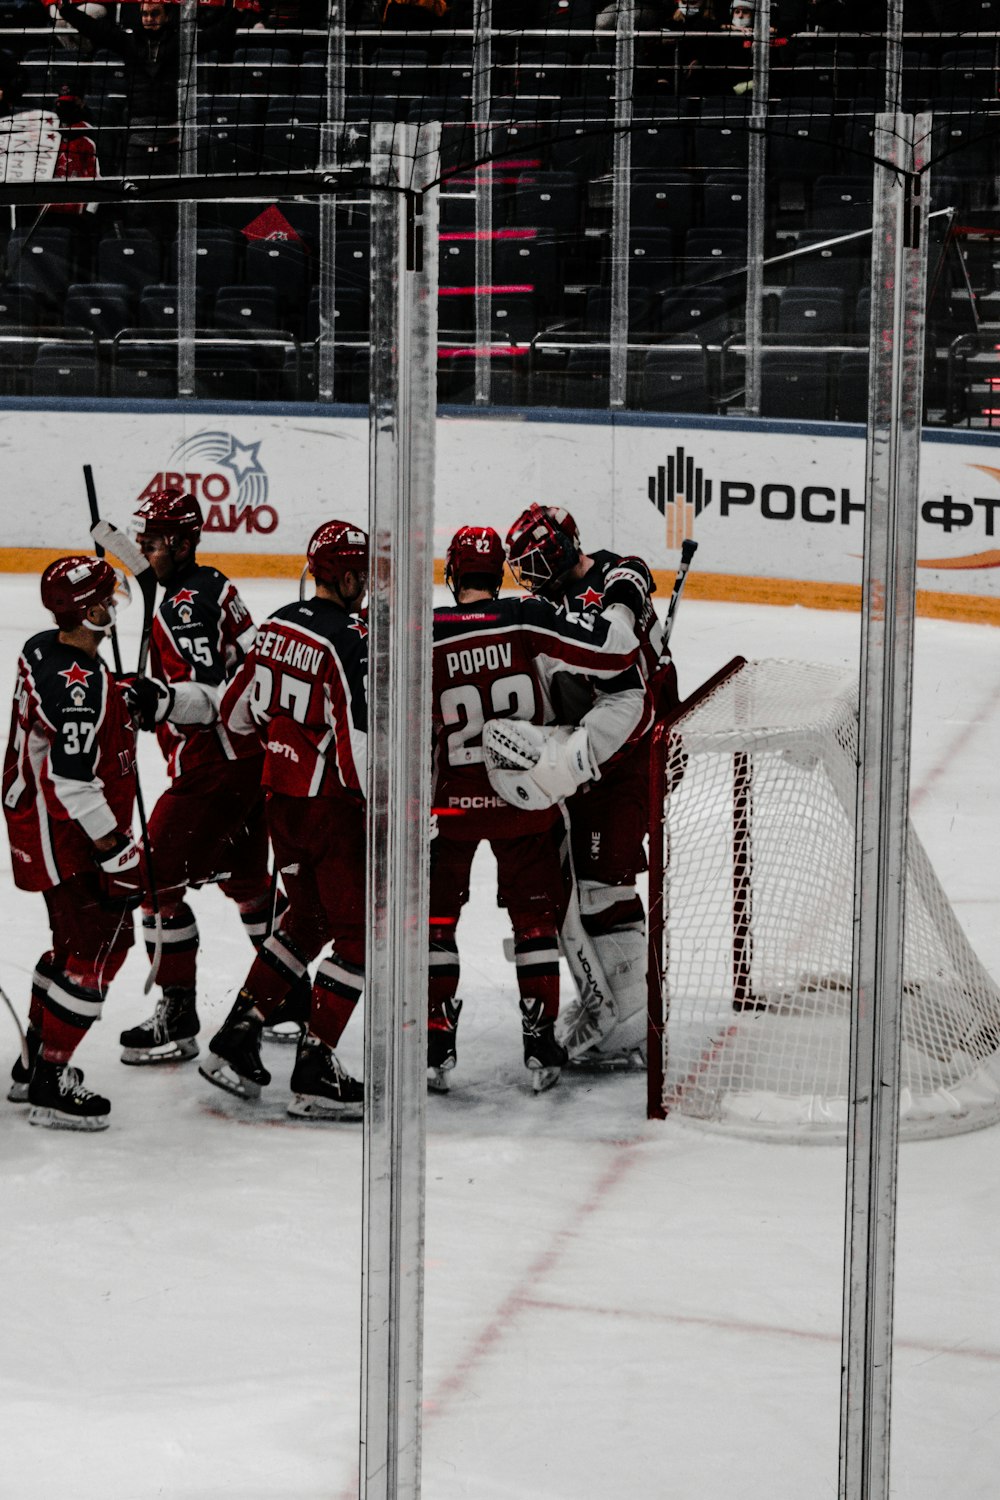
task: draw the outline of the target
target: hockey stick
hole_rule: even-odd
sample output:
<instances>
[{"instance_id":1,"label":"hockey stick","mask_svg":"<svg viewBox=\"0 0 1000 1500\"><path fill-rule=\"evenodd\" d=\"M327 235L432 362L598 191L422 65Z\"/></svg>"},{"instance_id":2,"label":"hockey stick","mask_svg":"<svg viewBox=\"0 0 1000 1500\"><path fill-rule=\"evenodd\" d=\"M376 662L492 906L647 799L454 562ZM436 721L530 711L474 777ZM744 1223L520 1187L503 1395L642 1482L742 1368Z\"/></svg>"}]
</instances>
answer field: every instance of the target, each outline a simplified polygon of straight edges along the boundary
<instances>
[{"instance_id":1,"label":"hockey stick","mask_svg":"<svg viewBox=\"0 0 1000 1500\"><path fill-rule=\"evenodd\" d=\"M99 556L108 550L125 565L135 578L143 597L143 617L137 665L137 675L144 675L147 665L155 607L157 580L149 561L134 542L111 522L97 519L92 523L91 532ZM93 482L89 464L84 470L88 483L88 496L90 496ZM91 503L92 516L96 510L96 494Z\"/></svg>"},{"instance_id":2,"label":"hockey stick","mask_svg":"<svg viewBox=\"0 0 1000 1500\"><path fill-rule=\"evenodd\" d=\"M698 546L697 540L687 539L681 544L681 556L674 582L664 622L661 656L668 646L679 602L690 566Z\"/></svg>"},{"instance_id":3,"label":"hockey stick","mask_svg":"<svg viewBox=\"0 0 1000 1500\"><path fill-rule=\"evenodd\" d=\"M139 583L144 599L143 635L140 647L139 673L144 670L155 599L156 580L151 567L134 543L109 523L100 521L97 495L91 466L87 463L83 468L92 523L91 530L97 555L103 558L108 543L116 556L130 568ZM154 945L148 974L144 986L144 993L149 994L156 980L163 953L163 924L154 874L144 800L136 762L136 805L149 886L149 903L154 917ZM116 627L112 626L110 634L116 674L122 675L122 662ZM134 567L130 557L134 553L138 561Z\"/></svg>"},{"instance_id":4,"label":"hockey stick","mask_svg":"<svg viewBox=\"0 0 1000 1500\"><path fill-rule=\"evenodd\" d=\"M0 995L7 1007L19 1032L21 1059L26 1072L30 1072L30 1061L26 1033L20 1022L18 1015L11 1001L5 991L0 987Z\"/></svg>"}]
</instances>

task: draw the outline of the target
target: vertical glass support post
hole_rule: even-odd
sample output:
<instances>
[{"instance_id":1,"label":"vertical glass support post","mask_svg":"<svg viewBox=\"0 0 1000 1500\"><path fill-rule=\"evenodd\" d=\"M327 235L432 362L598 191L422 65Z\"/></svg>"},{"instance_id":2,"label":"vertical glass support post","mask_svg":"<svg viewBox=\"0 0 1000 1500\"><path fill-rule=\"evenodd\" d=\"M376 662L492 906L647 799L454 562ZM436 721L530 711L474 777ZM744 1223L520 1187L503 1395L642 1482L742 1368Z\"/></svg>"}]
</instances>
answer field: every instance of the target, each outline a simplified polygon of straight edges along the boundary
<instances>
[{"instance_id":1,"label":"vertical glass support post","mask_svg":"<svg viewBox=\"0 0 1000 1500\"><path fill-rule=\"evenodd\" d=\"M896 114L876 116L869 407L867 442L860 699L860 761L858 773L840 1436L840 1500L888 1500L900 1044L912 693L912 671L927 256L928 159L931 116Z\"/></svg>"},{"instance_id":2,"label":"vertical glass support post","mask_svg":"<svg viewBox=\"0 0 1000 1500\"><path fill-rule=\"evenodd\" d=\"M182 200L178 205L177 228L177 386L179 397L194 398L196 367L197 203L193 200ZM179 173L181 177L196 177L198 168L197 103L197 0L182 0L180 12L178 91Z\"/></svg>"},{"instance_id":3,"label":"vertical glass support post","mask_svg":"<svg viewBox=\"0 0 1000 1500\"><path fill-rule=\"evenodd\" d=\"M336 265L336 219L337 197L335 191L325 191L319 201L319 262L318 295L319 334L317 346L317 393L320 401L332 402L335 397L336 332L335 327ZM326 66L326 108L320 132L320 167L322 171L332 171L338 166L344 130L346 86L346 0L340 0L331 7L328 26Z\"/></svg>"},{"instance_id":4,"label":"vertical glass support post","mask_svg":"<svg viewBox=\"0 0 1000 1500\"><path fill-rule=\"evenodd\" d=\"M631 159L635 48L635 0L619 0L616 32L611 246L611 290L609 332L609 404L611 408L623 408L627 400L629 321L629 269Z\"/></svg>"},{"instance_id":5,"label":"vertical glass support post","mask_svg":"<svg viewBox=\"0 0 1000 1500\"><path fill-rule=\"evenodd\" d=\"M753 87L748 140L748 215L745 332L745 410L748 415L759 416L761 409L761 356L763 325L763 297L766 209L766 130L769 96L770 52L770 0L758 0L755 14L753 52Z\"/></svg>"},{"instance_id":6,"label":"vertical glass support post","mask_svg":"<svg viewBox=\"0 0 1000 1500\"><path fill-rule=\"evenodd\" d=\"M492 354L493 214L493 187L491 109L492 79L492 0L475 0L472 81L472 117L474 130L475 190L475 331L474 398L477 405L488 405L491 397Z\"/></svg>"},{"instance_id":7,"label":"vertical glass support post","mask_svg":"<svg viewBox=\"0 0 1000 1500\"><path fill-rule=\"evenodd\" d=\"M360 1479L360 1500L420 1500L425 1151L426 1037L431 745L430 686L433 550L434 429L436 406L437 189L423 190L437 180L440 127L375 123L372 130L370 488L371 532L367 909Z\"/></svg>"},{"instance_id":8,"label":"vertical glass support post","mask_svg":"<svg viewBox=\"0 0 1000 1500\"><path fill-rule=\"evenodd\" d=\"M894 113L902 109L904 0L887 0L886 25L885 112Z\"/></svg>"}]
</instances>

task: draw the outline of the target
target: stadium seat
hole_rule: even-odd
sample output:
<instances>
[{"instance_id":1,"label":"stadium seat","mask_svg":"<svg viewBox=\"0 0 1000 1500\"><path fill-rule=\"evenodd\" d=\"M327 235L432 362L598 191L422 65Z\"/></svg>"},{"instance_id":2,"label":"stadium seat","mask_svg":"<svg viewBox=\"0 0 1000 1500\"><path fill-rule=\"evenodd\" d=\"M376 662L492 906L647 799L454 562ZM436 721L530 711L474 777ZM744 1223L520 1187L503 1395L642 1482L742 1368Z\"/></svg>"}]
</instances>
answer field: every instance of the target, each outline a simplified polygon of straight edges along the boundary
<instances>
[{"instance_id":1,"label":"stadium seat","mask_svg":"<svg viewBox=\"0 0 1000 1500\"><path fill-rule=\"evenodd\" d=\"M98 339L110 339L134 322L130 288L124 283L77 283L70 286L65 300L63 313L65 324L73 326L88 327Z\"/></svg>"},{"instance_id":2,"label":"stadium seat","mask_svg":"<svg viewBox=\"0 0 1000 1500\"><path fill-rule=\"evenodd\" d=\"M782 289L778 308L777 333L783 337L795 340L813 339L823 335L834 342L843 337L845 332L845 295L842 290L830 287L811 288L796 286Z\"/></svg>"},{"instance_id":3,"label":"stadium seat","mask_svg":"<svg viewBox=\"0 0 1000 1500\"><path fill-rule=\"evenodd\" d=\"M75 247L71 230L62 228L39 228L33 232L29 229L17 229L11 234L7 249L7 268L9 277L32 288L42 298L59 304L63 300L75 270Z\"/></svg>"},{"instance_id":4,"label":"stadium seat","mask_svg":"<svg viewBox=\"0 0 1000 1500\"><path fill-rule=\"evenodd\" d=\"M811 251L790 262L795 283L805 287L829 286L855 292L870 273L870 238L847 240L840 244L829 244L832 237L830 231L810 230L799 234L796 248Z\"/></svg>"},{"instance_id":5,"label":"stadium seat","mask_svg":"<svg viewBox=\"0 0 1000 1500\"><path fill-rule=\"evenodd\" d=\"M131 231L120 237L110 237L101 240L98 246L97 261L98 280L103 283L125 284L132 293L139 294L145 286L157 283L161 278L161 246L149 231Z\"/></svg>"},{"instance_id":6,"label":"stadium seat","mask_svg":"<svg viewBox=\"0 0 1000 1500\"><path fill-rule=\"evenodd\" d=\"M689 338L719 342L728 337L730 330L730 294L722 287L680 287L663 295L656 323L660 332L682 339Z\"/></svg>"},{"instance_id":7,"label":"stadium seat","mask_svg":"<svg viewBox=\"0 0 1000 1500\"><path fill-rule=\"evenodd\" d=\"M162 345L123 341L118 344L112 372L112 395L140 399L163 399L176 397L177 392L177 356L175 350L165 349Z\"/></svg>"},{"instance_id":8,"label":"stadium seat","mask_svg":"<svg viewBox=\"0 0 1000 1500\"><path fill-rule=\"evenodd\" d=\"M35 288L23 282L6 282L0 288L0 328L30 328L39 321L39 302Z\"/></svg>"},{"instance_id":9,"label":"stadium seat","mask_svg":"<svg viewBox=\"0 0 1000 1500\"><path fill-rule=\"evenodd\" d=\"M215 296L214 323L220 329L244 329L270 332L287 328L287 320L283 320L279 311L277 292L270 286L242 285L220 287Z\"/></svg>"},{"instance_id":10,"label":"stadium seat","mask_svg":"<svg viewBox=\"0 0 1000 1500\"><path fill-rule=\"evenodd\" d=\"M299 245L285 241L268 241L251 241L246 250L246 276L248 283L273 290L286 317L304 306L310 277L310 258Z\"/></svg>"},{"instance_id":11,"label":"stadium seat","mask_svg":"<svg viewBox=\"0 0 1000 1500\"><path fill-rule=\"evenodd\" d=\"M837 386L837 416L840 421L866 422L869 390L869 354L866 349L840 355Z\"/></svg>"},{"instance_id":12,"label":"stadium seat","mask_svg":"<svg viewBox=\"0 0 1000 1500\"><path fill-rule=\"evenodd\" d=\"M676 260L674 238L670 230L658 229L649 229L644 226L634 226L631 231L629 241L629 278L630 286L652 293L660 291L674 283L676 274Z\"/></svg>"},{"instance_id":13,"label":"stadium seat","mask_svg":"<svg viewBox=\"0 0 1000 1500\"><path fill-rule=\"evenodd\" d=\"M861 177L818 177L813 186L809 223L811 228L842 232L870 227L873 211L871 176L866 179Z\"/></svg>"},{"instance_id":14,"label":"stadium seat","mask_svg":"<svg viewBox=\"0 0 1000 1500\"><path fill-rule=\"evenodd\" d=\"M338 283L334 289L335 338L367 338L369 326L369 297L366 289L351 287L341 287ZM305 315L303 336L306 341L314 341L319 335L319 288L314 288L309 297Z\"/></svg>"},{"instance_id":15,"label":"stadium seat","mask_svg":"<svg viewBox=\"0 0 1000 1500\"><path fill-rule=\"evenodd\" d=\"M99 385L99 373L96 353L93 348L66 343L43 343L37 352L32 381L34 394L38 396L59 397L83 397L97 395Z\"/></svg>"},{"instance_id":16,"label":"stadium seat","mask_svg":"<svg viewBox=\"0 0 1000 1500\"><path fill-rule=\"evenodd\" d=\"M829 358L822 350L811 354L791 354L779 349L763 349L761 353L761 416L805 420L815 420L833 416L830 399Z\"/></svg>"},{"instance_id":17,"label":"stadium seat","mask_svg":"<svg viewBox=\"0 0 1000 1500\"><path fill-rule=\"evenodd\" d=\"M234 49L231 88L233 94L250 94L269 95L291 93L296 89L296 72L291 51L283 47L252 46Z\"/></svg>"},{"instance_id":18,"label":"stadium seat","mask_svg":"<svg viewBox=\"0 0 1000 1500\"><path fill-rule=\"evenodd\" d=\"M692 227L695 216L695 197L693 184L689 178L648 175L632 182L630 202L631 206L631 222L638 226L668 228L676 232Z\"/></svg>"},{"instance_id":19,"label":"stadium seat","mask_svg":"<svg viewBox=\"0 0 1000 1500\"><path fill-rule=\"evenodd\" d=\"M717 408L711 388L709 356L706 351L665 348L647 350L641 381L641 405L643 409L667 412L712 412Z\"/></svg>"},{"instance_id":20,"label":"stadium seat","mask_svg":"<svg viewBox=\"0 0 1000 1500\"><path fill-rule=\"evenodd\" d=\"M579 228L581 209L581 186L579 177L572 173L542 172L527 172L519 177L514 194L513 223L519 226L551 229L569 235Z\"/></svg>"},{"instance_id":21,"label":"stadium seat","mask_svg":"<svg viewBox=\"0 0 1000 1500\"><path fill-rule=\"evenodd\" d=\"M748 186L745 178L738 177L726 182L707 181L703 189L703 224L705 228L741 228L747 224L748 210Z\"/></svg>"},{"instance_id":22,"label":"stadium seat","mask_svg":"<svg viewBox=\"0 0 1000 1500\"><path fill-rule=\"evenodd\" d=\"M706 283L718 281L729 292L742 283L741 275L746 265L747 243L746 231L738 228L692 229L685 235L684 251L683 280L688 283Z\"/></svg>"}]
</instances>

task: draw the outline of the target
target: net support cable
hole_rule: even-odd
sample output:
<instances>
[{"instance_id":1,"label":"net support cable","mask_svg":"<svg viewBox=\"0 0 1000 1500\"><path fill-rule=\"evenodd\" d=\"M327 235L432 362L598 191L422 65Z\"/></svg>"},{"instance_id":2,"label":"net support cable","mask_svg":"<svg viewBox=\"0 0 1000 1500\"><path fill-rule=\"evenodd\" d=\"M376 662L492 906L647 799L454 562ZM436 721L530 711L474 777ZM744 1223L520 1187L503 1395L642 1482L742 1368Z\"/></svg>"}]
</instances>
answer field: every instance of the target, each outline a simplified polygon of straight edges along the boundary
<instances>
[{"instance_id":1,"label":"net support cable","mask_svg":"<svg viewBox=\"0 0 1000 1500\"><path fill-rule=\"evenodd\" d=\"M614 124L611 243L611 289L609 335L609 404L611 408L624 408L627 403L631 209L631 161L635 44L635 0L620 0L617 16L614 77Z\"/></svg>"},{"instance_id":2,"label":"net support cable","mask_svg":"<svg viewBox=\"0 0 1000 1500\"><path fill-rule=\"evenodd\" d=\"M871 369L867 441L859 748L855 857L854 938L850 1059L839 1485L840 1500L887 1500L888 1486L893 1299L908 813L920 432L927 254L928 155L931 115L877 115L870 333Z\"/></svg>"},{"instance_id":3,"label":"net support cable","mask_svg":"<svg viewBox=\"0 0 1000 1500\"><path fill-rule=\"evenodd\" d=\"M196 393L197 272L197 235L198 213L197 202L190 197L179 201L177 213L177 389L179 398L193 398ZM182 180L196 179L198 175L197 92L197 32L198 0L182 0L179 23L178 120L179 130L179 169Z\"/></svg>"},{"instance_id":4,"label":"net support cable","mask_svg":"<svg viewBox=\"0 0 1000 1500\"><path fill-rule=\"evenodd\" d=\"M492 0L476 0L474 16L473 59L471 86L472 117L475 133L473 160L480 164L474 171L475 279L474 302L475 331L474 402L483 407L491 402L492 388L493 259L493 185L491 104L493 80L492 24Z\"/></svg>"},{"instance_id":5,"label":"net support cable","mask_svg":"<svg viewBox=\"0 0 1000 1500\"><path fill-rule=\"evenodd\" d=\"M761 409L761 351L763 340L763 299L766 225L766 136L769 95L770 37L770 0L758 0L754 24L752 97L750 126L748 134L748 173L747 206L748 211L745 319L747 352L745 358L745 409L748 416L759 416Z\"/></svg>"},{"instance_id":6,"label":"net support cable","mask_svg":"<svg viewBox=\"0 0 1000 1500\"><path fill-rule=\"evenodd\" d=\"M376 124L372 135L370 490L371 534L366 1007L360 1475L361 1500L418 1500L420 1492L425 1155L427 944L430 811L430 692L437 271L437 192L421 190L436 179L440 126Z\"/></svg>"},{"instance_id":7,"label":"net support cable","mask_svg":"<svg viewBox=\"0 0 1000 1500\"><path fill-rule=\"evenodd\" d=\"M317 362L317 391L321 401L333 402L335 392L336 346L336 229L337 195L334 190L321 194L319 205L318 325ZM326 109L320 128L320 166L336 179L346 111L346 59L347 51L345 6L337 5L332 8L327 36L325 79Z\"/></svg>"}]
</instances>

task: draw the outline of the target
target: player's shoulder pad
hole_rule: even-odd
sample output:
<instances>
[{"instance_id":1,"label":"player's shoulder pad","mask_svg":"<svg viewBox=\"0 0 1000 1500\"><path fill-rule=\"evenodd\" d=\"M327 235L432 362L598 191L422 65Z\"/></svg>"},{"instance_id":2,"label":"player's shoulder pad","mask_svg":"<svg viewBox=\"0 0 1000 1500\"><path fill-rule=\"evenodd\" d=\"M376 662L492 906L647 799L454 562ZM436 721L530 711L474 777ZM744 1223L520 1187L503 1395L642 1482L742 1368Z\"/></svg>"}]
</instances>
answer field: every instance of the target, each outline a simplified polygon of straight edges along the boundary
<instances>
[{"instance_id":1,"label":"player's shoulder pad","mask_svg":"<svg viewBox=\"0 0 1000 1500\"><path fill-rule=\"evenodd\" d=\"M91 658L58 640L57 632L45 643L45 636L32 638L29 665L45 714L50 718L88 718L100 713L109 676L106 666L99 657Z\"/></svg>"}]
</instances>

